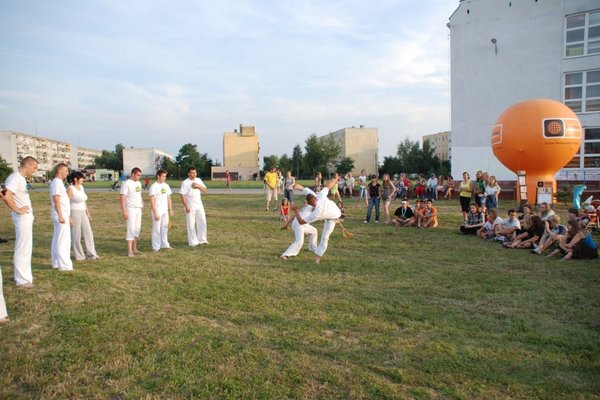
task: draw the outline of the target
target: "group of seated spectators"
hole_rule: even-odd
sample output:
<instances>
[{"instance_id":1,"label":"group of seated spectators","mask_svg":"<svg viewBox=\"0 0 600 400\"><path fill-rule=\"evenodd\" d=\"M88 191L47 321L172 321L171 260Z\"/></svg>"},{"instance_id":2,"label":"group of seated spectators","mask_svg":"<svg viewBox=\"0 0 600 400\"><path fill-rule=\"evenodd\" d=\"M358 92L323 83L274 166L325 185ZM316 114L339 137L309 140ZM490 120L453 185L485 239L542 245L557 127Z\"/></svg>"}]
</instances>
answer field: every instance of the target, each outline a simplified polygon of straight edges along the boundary
<instances>
[{"instance_id":1,"label":"group of seated spectators","mask_svg":"<svg viewBox=\"0 0 600 400\"><path fill-rule=\"evenodd\" d=\"M472 234L487 240L501 242L504 247L511 249L529 249L532 253L540 255L546 253L548 257L561 257L561 261L573 258L584 259L598 258L598 252L597 245L587 228L590 220L587 214L579 215L579 210L574 208L569 209L567 224L562 226L560 217L553 211L548 203L543 203L538 206L538 214L534 214L532 206L526 204L523 208L523 213L517 217L517 212L513 209L508 210L506 219L501 218L496 208L489 208L486 216L475 203L471 202L465 223L460 227L460 231L465 234Z\"/></svg>"},{"instance_id":2,"label":"group of seated spectators","mask_svg":"<svg viewBox=\"0 0 600 400\"><path fill-rule=\"evenodd\" d=\"M413 209L409 204L409 200L405 198L401 201L401 206L397 208L394 213L394 217L391 221L392 224L397 227L407 227L432 228L438 226L438 218L437 209L433 206L433 202L431 199L425 200L417 200L417 206Z\"/></svg>"}]
</instances>

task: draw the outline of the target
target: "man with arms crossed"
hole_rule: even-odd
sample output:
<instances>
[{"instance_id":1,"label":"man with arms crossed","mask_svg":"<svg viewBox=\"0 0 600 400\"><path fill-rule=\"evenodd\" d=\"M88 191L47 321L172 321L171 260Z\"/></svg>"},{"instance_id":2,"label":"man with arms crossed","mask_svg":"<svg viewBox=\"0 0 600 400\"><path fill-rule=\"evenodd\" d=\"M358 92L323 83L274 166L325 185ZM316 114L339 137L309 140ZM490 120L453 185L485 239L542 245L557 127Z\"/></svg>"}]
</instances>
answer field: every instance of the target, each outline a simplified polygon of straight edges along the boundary
<instances>
[{"instance_id":1,"label":"man with arms crossed","mask_svg":"<svg viewBox=\"0 0 600 400\"><path fill-rule=\"evenodd\" d=\"M189 167L187 172L188 178L182 182L179 193L186 213L187 230L188 242L189 246L195 247L200 244L207 244L207 223L204 209L201 197L201 193L209 193L202 180L197 177L197 172L195 167Z\"/></svg>"},{"instance_id":2,"label":"man with arms crossed","mask_svg":"<svg viewBox=\"0 0 600 400\"><path fill-rule=\"evenodd\" d=\"M142 170L136 167L131 170L131 177L122 184L120 195L120 202L123 219L126 221L127 230L126 237L128 254L129 258L142 253L137 250L137 241L139 237L141 229L141 223L143 204L142 195L142 186L140 181Z\"/></svg>"},{"instance_id":3,"label":"man with arms crossed","mask_svg":"<svg viewBox=\"0 0 600 400\"><path fill-rule=\"evenodd\" d=\"M51 211L51 217L54 227L51 249L51 262L52 268L61 271L69 271L73 270L73 264L70 255L71 245L70 216L71 212L70 201L64 184L64 180L68 174L68 169L67 165L63 163L59 163L55 168L55 176L50 185Z\"/></svg>"},{"instance_id":4,"label":"man with arms crossed","mask_svg":"<svg viewBox=\"0 0 600 400\"><path fill-rule=\"evenodd\" d=\"M322 257L327 250L329 237L335 228L336 222L341 215L341 212L336 203L328 199L329 190L335 185L339 185L337 179L331 179L317 195L311 190L300 185L296 184L295 188L303 191L306 195L307 203L314 208L312 212L304 218L301 216L297 206L292 207L297 220L300 225L308 224L318 220L324 220L324 224L320 243L314 252L316 255L315 262L320 263Z\"/></svg>"},{"instance_id":5,"label":"man with arms crossed","mask_svg":"<svg viewBox=\"0 0 600 400\"><path fill-rule=\"evenodd\" d=\"M151 240L153 251L158 252L161 248L168 249L172 249L168 241L169 217L173 215L171 199L172 192L169 186L166 182L167 172L160 168L156 173L157 181L150 186L149 191L150 202L152 213L152 231Z\"/></svg>"},{"instance_id":6,"label":"man with arms crossed","mask_svg":"<svg viewBox=\"0 0 600 400\"><path fill-rule=\"evenodd\" d=\"M27 184L26 177L31 177L33 173L37 171L38 163L35 158L28 156L21 161L19 170L8 177L5 183L6 191L4 200L8 206L12 211L11 215L15 230L14 261L14 275L17 286L22 287L33 287L33 280L31 267L32 247L33 239L32 234L32 230L34 218L31 202L27 190Z\"/></svg>"}]
</instances>

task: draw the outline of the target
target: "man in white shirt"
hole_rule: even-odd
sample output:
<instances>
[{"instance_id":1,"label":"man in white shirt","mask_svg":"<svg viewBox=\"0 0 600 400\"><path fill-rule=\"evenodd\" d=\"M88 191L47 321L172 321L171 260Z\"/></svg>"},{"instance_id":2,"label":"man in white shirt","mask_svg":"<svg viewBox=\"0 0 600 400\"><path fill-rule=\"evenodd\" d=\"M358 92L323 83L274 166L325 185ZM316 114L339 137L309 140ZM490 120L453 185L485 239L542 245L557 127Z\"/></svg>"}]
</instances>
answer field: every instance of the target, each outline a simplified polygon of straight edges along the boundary
<instances>
[{"instance_id":1,"label":"man in white shirt","mask_svg":"<svg viewBox=\"0 0 600 400\"><path fill-rule=\"evenodd\" d=\"M297 256L303 246L304 240L304 234L308 235L309 241L308 250L313 252L317 249L318 233L317 229L308 223L301 225L295 217L281 229L287 229L287 226L291 223L295 238L294 242L287 249L280 257L281 259L286 260L290 257ZM307 205L299 211L299 215L304 218L311 214L314 209L311 205Z\"/></svg>"},{"instance_id":2,"label":"man in white shirt","mask_svg":"<svg viewBox=\"0 0 600 400\"><path fill-rule=\"evenodd\" d=\"M142 186L140 181L142 170L136 167L131 170L131 177L122 184L120 195L120 202L123 219L126 221L127 229L126 237L128 254L129 258L142 253L137 250L137 241L139 237L141 229L141 221L143 205L142 194Z\"/></svg>"},{"instance_id":3,"label":"man in white shirt","mask_svg":"<svg viewBox=\"0 0 600 400\"><path fill-rule=\"evenodd\" d=\"M19 170L8 177L5 183L6 191L4 200L10 209L12 210L11 215L13 223L15 227L14 264L14 275L17 286L22 287L33 287L33 280L31 267L32 247L33 241L32 230L34 218L31 202L28 194L26 177L30 177L37 171L38 163L35 158L28 156L21 161Z\"/></svg>"},{"instance_id":4,"label":"man in white shirt","mask_svg":"<svg viewBox=\"0 0 600 400\"><path fill-rule=\"evenodd\" d=\"M194 247L200 244L207 244L207 225L205 213L201 197L201 193L208 193L208 190L200 178L197 178L197 172L195 167L190 167L187 172L188 178L182 182L179 193L185 210L186 216L188 245Z\"/></svg>"},{"instance_id":5,"label":"man in white shirt","mask_svg":"<svg viewBox=\"0 0 600 400\"><path fill-rule=\"evenodd\" d=\"M168 241L169 217L173 215L171 197L172 192L169 185L166 183L167 171L160 169L156 172L157 181L150 186L149 193L150 202L152 213L152 233L151 238L152 248L154 252L158 252L161 248L168 249L172 249Z\"/></svg>"},{"instance_id":6,"label":"man in white shirt","mask_svg":"<svg viewBox=\"0 0 600 400\"><path fill-rule=\"evenodd\" d=\"M327 250L329 237L334 230L337 220L341 215L341 211L336 204L327 197L330 190L333 186L338 184L338 179L331 179L317 195L312 190L305 188L298 184L294 188L304 191L308 204L314 207L313 211L307 216L304 219L300 214L297 206L293 206L292 208L300 225L308 224L318 220L324 220L324 224L320 244L314 252L316 255L315 262L320 263L322 257Z\"/></svg>"},{"instance_id":7,"label":"man in white shirt","mask_svg":"<svg viewBox=\"0 0 600 400\"><path fill-rule=\"evenodd\" d=\"M54 227L51 249L51 267L60 271L70 271L74 268L70 255L71 242L70 221L70 201L64 184L64 180L68 174L68 169L67 165L63 163L59 163L55 168L55 176L50 185L51 213L51 217Z\"/></svg>"}]
</instances>

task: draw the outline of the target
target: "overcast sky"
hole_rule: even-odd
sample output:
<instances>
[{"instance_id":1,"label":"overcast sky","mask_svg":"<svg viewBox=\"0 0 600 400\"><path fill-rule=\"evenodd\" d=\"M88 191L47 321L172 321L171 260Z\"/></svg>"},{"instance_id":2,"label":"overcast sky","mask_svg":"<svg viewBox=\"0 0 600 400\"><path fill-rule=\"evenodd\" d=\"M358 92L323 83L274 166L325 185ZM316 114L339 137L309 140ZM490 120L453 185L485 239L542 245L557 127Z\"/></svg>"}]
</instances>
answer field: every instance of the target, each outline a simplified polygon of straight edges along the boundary
<instances>
[{"instance_id":1,"label":"overcast sky","mask_svg":"<svg viewBox=\"0 0 600 400\"><path fill-rule=\"evenodd\" d=\"M257 1L229 0L160 1L148 0L49 1L1 0L0 11L0 130L13 130L53 138L96 149L112 149L117 142L136 147L155 147L175 155L183 143L193 143L213 158L222 162L222 134L243 124L256 126L263 155L291 153L294 145L303 143L312 132L320 135L349 126L360 125L379 128L380 157L395 154L397 144L407 136L418 140L422 135L450 129L449 39L446 25L459 0L281 0Z\"/></svg>"}]
</instances>

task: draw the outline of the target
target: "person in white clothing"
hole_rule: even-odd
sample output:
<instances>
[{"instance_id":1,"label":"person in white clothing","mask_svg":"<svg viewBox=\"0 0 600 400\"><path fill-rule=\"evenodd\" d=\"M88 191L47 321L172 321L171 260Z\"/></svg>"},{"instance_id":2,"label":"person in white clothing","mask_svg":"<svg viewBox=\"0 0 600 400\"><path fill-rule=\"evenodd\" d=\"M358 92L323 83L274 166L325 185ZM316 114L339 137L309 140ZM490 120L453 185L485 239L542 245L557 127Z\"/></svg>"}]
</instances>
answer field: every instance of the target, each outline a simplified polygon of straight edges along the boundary
<instances>
[{"instance_id":1,"label":"person in white clothing","mask_svg":"<svg viewBox=\"0 0 600 400\"><path fill-rule=\"evenodd\" d=\"M320 263L322 257L327 250L329 237L333 231L337 221L341 214L340 208L332 201L327 198L329 191L334 185L338 185L338 179L331 179L317 195L312 190L305 188L298 184L294 188L301 190L306 194L306 199L308 204L314 207L313 211L307 216L303 218L300 214L297 206L292 207L299 224L302 225L311 223L318 220L324 220L324 224L319 245L314 252L316 255L315 262Z\"/></svg>"},{"instance_id":2,"label":"person in white clothing","mask_svg":"<svg viewBox=\"0 0 600 400\"><path fill-rule=\"evenodd\" d=\"M154 252L158 252L161 248L168 249L172 249L168 241L169 217L173 215L171 196L172 192L169 185L165 182L167 177L167 171L160 169L156 172L157 181L150 186L149 191L149 195L152 214L152 228L151 243Z\"/></svg>"},{"instance_id":3,"label":"person in white clothing","mask_svg":"<svg viewBox=\"0 0 600 400\"><path fill-rule=\"evenodd\" d=\"M64 181L68 174L68 169L67 165L63 163L59 163L55 168L55 177L50 184L51 216L54 226L53 236L51 248L51 267L60 271L70 271L74 268L70 255L71 242L70 223L70 201L65 186Z\"/></svg>"},{"instance_id":4,"label":"person in white clothing","mask_svg":"<svg viewBox=\"0 0 600 400\"><path fill-rule=\"evenodd\" d=\"M0 270L0 324L3 324L9 322L8 314L7 311L5 301L3 294L3 286L1 268Z\"/></svg>"},{"instance_id":5,"label":"person in white clothing","mask_svg":"<svg viewBox=\"0 0 600 400\"><path fill-rule=\"evenodd\" d=\"M71 209L71 235L72 247L76 260L81 261L86 259L86 257L95 260L100 259L95 249L94 238L91 226L92 218L87 203L88 197L83 187L84 175L80 172L74 170L67 178L68 182L71 184L67 190L67 193L70 199ZM81 244L82 234L85 245L85 253Z\"/></svg>"},{"instance_id":6,"label":"person in white clothing","mask_svg":"<svg viewBox=\"0 0 600 400\"><path fill-rule=\"evenodd\" d=\"M131 171L131 177L123 183L120 193L120 202L123 220L126 221L127 230L126 235L128 257L133 257L142 253L137 250L137 241L139 237L141 229L141 221L143 205L142 194L142 186L140 180L142 172L140 168L134 167Z\"/></svg>"},{"instance_id":7,"label":"person in white clothing","mask_svg":"<svg viewBox=\"0 0 600 400\"><path fill-rule=\"evenodd\" d=\"M207 225L205 213L201 197L201 193L208 193L208 190L200 178L197 178L197 172L195 167L190 167L187 172L188 178L182 182L179 193L186 213L188 244L193 247L202 244L207 244Z\"/></svg>"},{"instance_id":8,"label":"person in white clothing","mask_svg":"<svg viewBox=\"0 0 600 400\"><path fill-rule=\"evenodd\" d=\"M282 229L286 229L291 224L295 239L293 243L288 248L280 257L281 259L286 260L290 257L297 256L303 246L305 233L308 236L309 240L308 250L312 252L317 250L318 232L316 228L309 224L300 224L296 218L292 218ZM311 206L307 205L298 212L302 218L306 218L315 208Z\"/></svg>"},{"instance_id":9,"label":"person in white clothing","mask_svg":"<svg viewBox=\"0 0 600 400\"><path fill-rule=\"evenodd\" d=\"M14 278L17 286L26 288L33 287L33 279L31 267L33 236L32 228L34 219L32 206L27 189L27 184L26 177L31 177L31 175L37 171L38 163L36 159L28 155L21 161L19 170L8 177L5 183L6 191L4 201L12 211L11 215L15 230L14 261Z\"/></svg>"}]
</instances>

